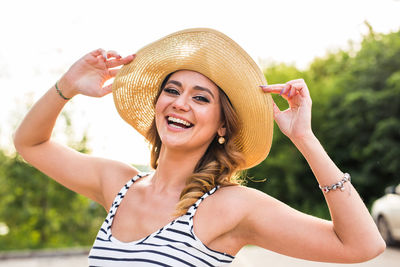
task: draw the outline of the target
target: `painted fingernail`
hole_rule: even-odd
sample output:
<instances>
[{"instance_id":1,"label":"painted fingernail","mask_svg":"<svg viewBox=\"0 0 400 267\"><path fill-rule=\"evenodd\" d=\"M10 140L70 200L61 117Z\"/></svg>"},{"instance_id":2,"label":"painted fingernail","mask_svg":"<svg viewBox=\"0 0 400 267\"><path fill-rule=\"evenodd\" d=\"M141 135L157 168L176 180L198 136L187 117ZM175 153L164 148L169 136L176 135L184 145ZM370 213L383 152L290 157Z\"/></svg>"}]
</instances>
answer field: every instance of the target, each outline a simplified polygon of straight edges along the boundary
<instances>
[{"instance_id":1,"label":"painted fingernail","mask_svg":"<svg viewBox=\"0 0 400 267\"><path fill-rule=\"evenodd\" d=\"M288 96L289 98L291 94L291 91L289 91Z\"/></svg>"},{"instance_id":2,"label":"painted fingernail","mask_svg":"<svg viewBox=\"0 0 400 267\"><path fill-rule=\"evenodd\" d=\"M264 88L268 88L270 86L266 85L259 85L259 87Z\"/></svg>"},{"instance_id":3,"label":"painted fingernail","mask_svg":"<svg viewBox=\"0 0 400 267\"><path fill-rule=\"evenodd\" d=\"M280 91L280 95L282 95L283 92L285 88L284 88Z\"/></svg>"}]
</instances>

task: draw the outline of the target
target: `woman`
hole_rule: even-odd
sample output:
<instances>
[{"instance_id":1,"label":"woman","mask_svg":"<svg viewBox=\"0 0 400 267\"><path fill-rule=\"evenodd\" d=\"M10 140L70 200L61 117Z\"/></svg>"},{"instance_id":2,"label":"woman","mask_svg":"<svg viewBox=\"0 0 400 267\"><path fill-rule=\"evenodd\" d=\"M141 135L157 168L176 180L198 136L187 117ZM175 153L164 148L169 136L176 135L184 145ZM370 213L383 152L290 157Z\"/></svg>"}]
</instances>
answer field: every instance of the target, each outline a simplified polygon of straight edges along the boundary
<instances>
[{"instance_id":1,"label":"woman","mask_svg":"<svg viewBox=\"0 0 400 267\"><path fill-rule=\"evenodd\" d=\"M109 213L99 232L89 256L89 264L99 266L221 266L230 263L245 244L252 244L293 257L316 261L349 263L366 261L380 254L386 248L363 202L351 184L349 175L338 169L321 146L311 129L311 97L303 79L290 81L283 84L267 85L262 73L254 62L237 44L221 33L210 29L189 29L169 35L141 49L136 55L123 58L113 51L95 50L77 61L63 76L32 108L15 133L14 142L19 153L30 163L63 185L100 203ZM54 142L50 137L56 118L68 100L78 94L100 97L113 92L116 107L122 117L150 141L152 152L151 165L156 171L145 175L129 165L114 161L81 154ZM281 131L287 136L305 157L322 189L331 213L332 221L326 221L298 212L264 193L238 185L237 174L239 170L249 168L261 162L268 154L272 139L273 117ZM270 94L279 94L289 102L289 109L282 111L274 104ZM104 82L117 75L113 85L103 87ZM113 68L124 65L120 71Z\"/></svg>"}]
</instances>

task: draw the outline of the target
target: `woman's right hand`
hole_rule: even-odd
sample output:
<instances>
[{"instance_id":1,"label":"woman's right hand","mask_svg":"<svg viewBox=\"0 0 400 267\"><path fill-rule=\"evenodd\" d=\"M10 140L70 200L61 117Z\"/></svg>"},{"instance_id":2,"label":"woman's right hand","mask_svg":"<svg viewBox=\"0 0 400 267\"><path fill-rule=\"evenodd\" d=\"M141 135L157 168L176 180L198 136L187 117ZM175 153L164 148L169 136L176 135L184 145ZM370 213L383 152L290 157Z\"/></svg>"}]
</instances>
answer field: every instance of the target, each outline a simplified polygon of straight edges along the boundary
<instances>
[{"instance_id":1,"label":"woman's right hand","mask_svg":"<svg viewBox=\"0 0 400 267\"><path fill-rule=\"evenodd\" d=\"M34 104L14 134L14 144L19 154L29 163L59 183L72 190L93 199L108 209L111 204L116 193L129 178L137 174L137 170L128 164L83 154L59 144L51 139L53 128L60 113L67 102L58 95L54 85ZM119 70L114 68L133 61L133 55L123 58L113 51L105 51L101 49L97 49L75 62L59 81L58 86L64 96L69 97L79 94L96 97L101 97L111 92L111 85L104 86L105 82L111 78L115 77Z\"/></svg>"},{"instance_id":2,"label":"woman's right hand","mask_svg":"<svg viewBox=\"0 0 400 267\"><path fill-rule=\"evenodd\" d=\"M97 49L87 54L73 64L67 72L61 78L58 83L59 88L66 97L73 97L74 95L81 94L94 97L101 97L111 92L111 84L104 86L106 81L116 76L119 70L114 68L129 63L134 59L135 55L130 55L123 58L114 51L106 51L102 49Z\"/></svg>"}]
</instances>

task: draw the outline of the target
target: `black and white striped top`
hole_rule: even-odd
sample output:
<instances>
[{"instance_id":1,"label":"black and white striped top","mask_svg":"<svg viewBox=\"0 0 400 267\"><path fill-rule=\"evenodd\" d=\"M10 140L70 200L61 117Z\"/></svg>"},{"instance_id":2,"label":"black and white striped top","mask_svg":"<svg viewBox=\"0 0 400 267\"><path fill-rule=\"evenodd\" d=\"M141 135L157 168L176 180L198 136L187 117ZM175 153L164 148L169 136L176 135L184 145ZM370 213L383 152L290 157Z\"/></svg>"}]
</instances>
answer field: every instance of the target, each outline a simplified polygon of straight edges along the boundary
<instances>
[{"instance_id":1,"label":"black and white striped top","mask_svg":"<svg viewBox=\"0 0 400 267\"><path fill-rule=\"evenodd\" d=\"M151 266L169 266L173 267L188 266L198 267L205 266L226 266L233 261L234 257L228 254L216 251L209 248L200 241L193 231L193 218L198 207L203 200L217 190L218 186L214 188L205 194L194 204L188 209L187 213L176 219L160 229L146 237L136 241L130 242L122 242L113 237L111 231L111 227L114 216L121 202L130 186L138 179L149 174L140 173L129 181L120 191L117 195L104 222L99 231L93 246L89 254L89 266L138 266L142 267Z\"/></svg>"}]
</instances>

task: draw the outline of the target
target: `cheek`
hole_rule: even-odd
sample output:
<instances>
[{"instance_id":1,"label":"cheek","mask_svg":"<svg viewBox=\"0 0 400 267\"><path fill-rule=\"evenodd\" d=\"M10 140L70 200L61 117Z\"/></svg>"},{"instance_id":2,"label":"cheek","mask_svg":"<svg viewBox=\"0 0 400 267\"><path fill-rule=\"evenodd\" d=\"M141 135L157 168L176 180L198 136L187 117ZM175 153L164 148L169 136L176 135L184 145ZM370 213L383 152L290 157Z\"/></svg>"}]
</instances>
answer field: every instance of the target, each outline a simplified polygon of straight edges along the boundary
<instances>
[{"instance_id":1,"label":"cheek","mask_svg":"<svg viewBox=\"0 0 400 267\"><path fill-rule=\"evenodd\" d=\"M160 115L168 104L165 97L160 96L157 101L155 107L155 111L156 117L159 113Z\"/></svg>"},{"instance_id":2,"label":"cheek","mask_svg":"<svg viewBox=\"0 0 400 267\"><path fill-rule=\"evenodd\" d=\"M220 113L218 108L213 108L212 110L208 109L205 109L205 110L201 112L201 116L199 116L199 118L201 117L203 123L209 127L206 127L213 131L216 131L220 125L221 114Z\"/></svg>"},{"instance_id":3,"label":"cheek","mask_svg":"<svg viewBox=\"0 0 400 267\"><path fill-rule=\"evenodd\" d=\"M161 96L156 103L155 108L155 119L157 129L159 124L160 126L161 120L163 120L164 119L163 112L164 111L166 106L167 106L165 99L164 100Z\"/></svg>"}]
</instances>

